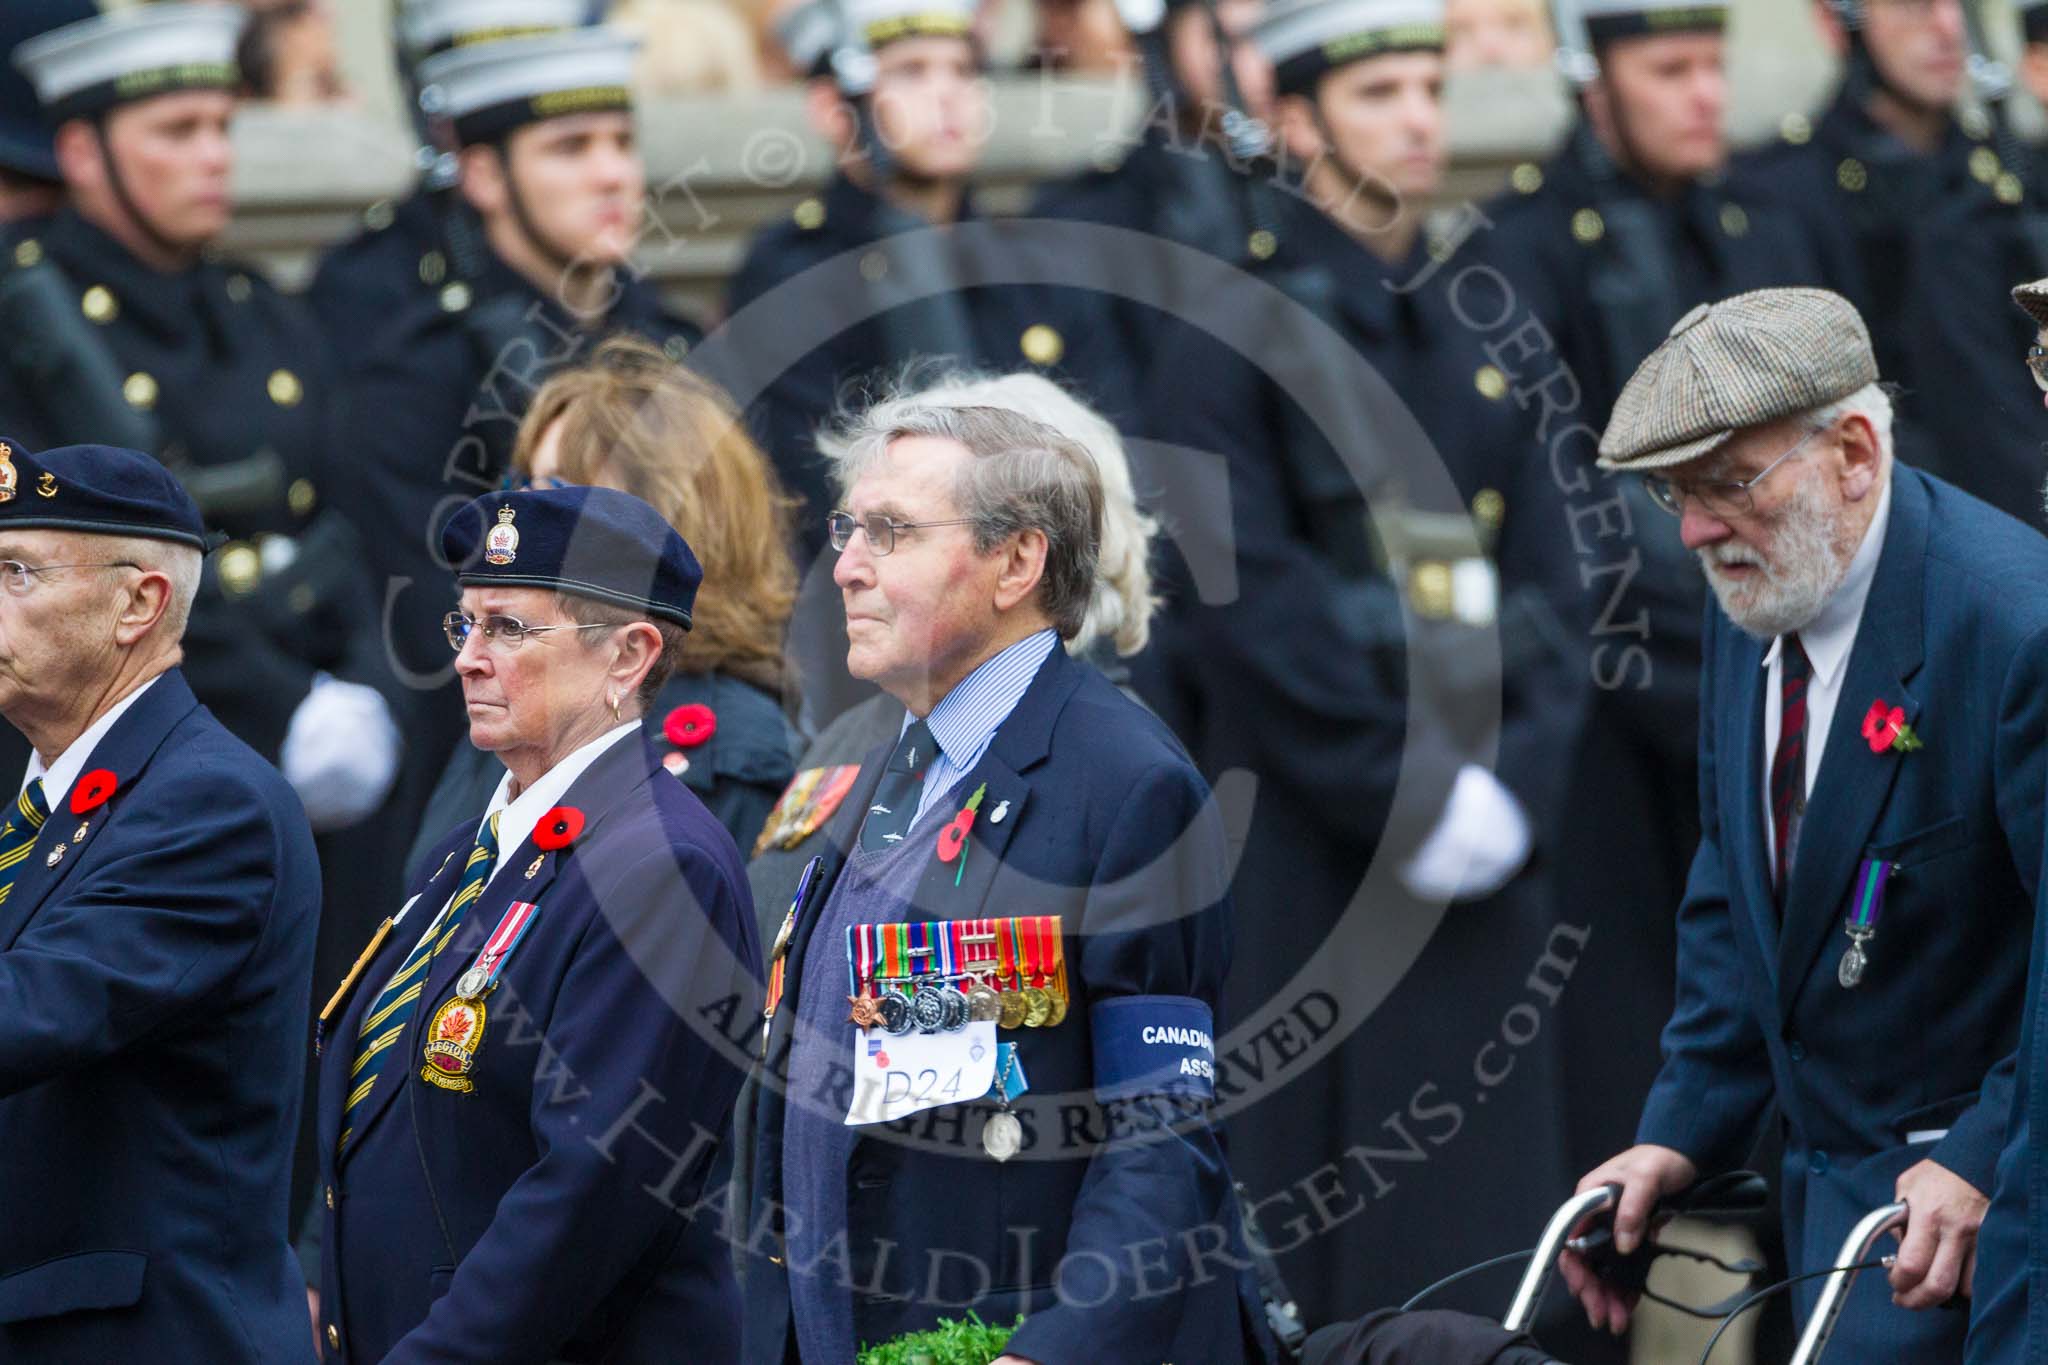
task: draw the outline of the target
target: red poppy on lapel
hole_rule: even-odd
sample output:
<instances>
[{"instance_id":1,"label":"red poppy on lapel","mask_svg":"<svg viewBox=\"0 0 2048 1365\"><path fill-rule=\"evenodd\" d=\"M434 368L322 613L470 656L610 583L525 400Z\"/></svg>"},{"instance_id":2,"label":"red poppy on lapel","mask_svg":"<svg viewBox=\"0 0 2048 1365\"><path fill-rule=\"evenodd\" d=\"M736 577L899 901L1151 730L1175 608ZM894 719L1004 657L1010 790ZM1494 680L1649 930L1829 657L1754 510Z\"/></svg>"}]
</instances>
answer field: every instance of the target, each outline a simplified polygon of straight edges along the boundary
<instances>
[{"instance_id":1,"label":"red poppy on lapel","mask_svg":"<svg viewBox=\"0 0 2048 1365\"><path fill-rule=\"evenodd\" d=\"M103 805L118 789L118 779L111 770L100 768L86 773L74 784L70 798L70 810L75 815L83 815Z\"/></svg>"},{"instance_id":2,"label":"red poppy on lapel","mask_svg":"<svg viewBox=\"0 0 2048 1365\"><path fill-rule=\"evenodd\" d=\"M1862 734L1873 753L1882 753L1886 751L1909 752L1923 747L1922 742L1905 720L1905 711L1880 699L1873 701L1863 720Z\"/></svg>"},{"instance_id":3,"label":"red poppy on lapel","mask_svg":"<svg viewBox=\"0 0 2048 1365\"><path fill-rule=\"evenodd\" d=\"M586 818L580 810L571 806L557 806L546 812L536 825L532 835L535 845L543 851L552 852L568 847L582 832Z\"/></svg>"},{"instance_id":4,"label":"red poppy on lapel","mask_svg":"<svg viewBox=\"0 0 2048 1365\"><path fill-rule=\"evenodd\" d=\"M713 709L700 703L691 703L678 706L669 712L663 721L663 731L666 738L679 748L697 747L709 740L717 731L717 719Z\"/></svg>"},{"instance_id":5,"label":"red poppy on lapel","mask_svg":"<svg viewBox=\"0 0 2048 1365\"><path fill-rule=\"evenodd\" d=\"M937 849L939 860L943 863L949 863L959 856L965 844L986 790L986 784L982 783L975 791L966 804L940 833Z\"/></svg>"}]
</instances>

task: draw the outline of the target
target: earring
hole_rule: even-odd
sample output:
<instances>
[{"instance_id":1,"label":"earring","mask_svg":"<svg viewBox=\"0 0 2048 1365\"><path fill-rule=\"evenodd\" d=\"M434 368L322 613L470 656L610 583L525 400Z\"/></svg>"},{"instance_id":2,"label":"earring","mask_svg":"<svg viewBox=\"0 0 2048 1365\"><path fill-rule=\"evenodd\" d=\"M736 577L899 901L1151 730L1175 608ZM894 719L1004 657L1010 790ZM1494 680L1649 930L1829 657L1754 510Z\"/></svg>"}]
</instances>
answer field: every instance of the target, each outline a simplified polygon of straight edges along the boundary
<instances>
[{"instance_id":1,"label":"earring","mask_svg":"<svg viewBox=\"0 0 2048 1365\"><path fill-rule=\"evenodd\" d=\"M620 698L615 694L609 697L609 705L616 724L621 720L620 705Z\"/></svg>"}]
</instances>

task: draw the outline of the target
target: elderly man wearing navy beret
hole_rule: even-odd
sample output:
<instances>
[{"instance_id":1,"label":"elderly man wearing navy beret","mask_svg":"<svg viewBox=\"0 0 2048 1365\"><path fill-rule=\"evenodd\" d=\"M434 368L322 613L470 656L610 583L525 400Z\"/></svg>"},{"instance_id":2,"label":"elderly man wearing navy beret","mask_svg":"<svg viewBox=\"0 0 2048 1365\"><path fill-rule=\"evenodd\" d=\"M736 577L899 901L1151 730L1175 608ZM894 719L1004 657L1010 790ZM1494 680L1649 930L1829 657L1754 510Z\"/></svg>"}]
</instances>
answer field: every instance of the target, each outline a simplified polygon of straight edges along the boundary
<instances>
[{"instance_id":1,"label":"elderly man wearing navy beret","mask_svg":"<svg viewBox=\"0 0 2048 1365\"><path fill-rule=\"evenodd\" d=\"M730 836L642 737L641 712L669 675L688 631L701 570L688 546L647 503L612 489L578 487L483 496L449 522L443 545L463 592L443 623L467 704L470 742L497 755L507 770L488 806L447 831L410 898L383 925L320 1015L319 1123L325 1208L319 1335L330 1362L728 1361L737 1355L738 1307L729 1254L712 1219L692 1219L744 1076L749 1001L761 960L743 865Z\"/></svg>"},{"instance_id":2,"label":"elderly man wearing navy beret","mask_svg":"<svg viewBox=\"0 0 2048 1365\"><path fill-rule=\"evenodd\" d=\"M0 1360L286 1362L310 1358L297 1264L286 1247L287 1187L304 1063L303 1031L320 894L319 870L306 817L286 781L197 702L177 665L208 539L197 506L154 458L99 446L30 452L0 439L0 711L35 751L0 822L0 1224Z\"/></svg>"}]
</instances>

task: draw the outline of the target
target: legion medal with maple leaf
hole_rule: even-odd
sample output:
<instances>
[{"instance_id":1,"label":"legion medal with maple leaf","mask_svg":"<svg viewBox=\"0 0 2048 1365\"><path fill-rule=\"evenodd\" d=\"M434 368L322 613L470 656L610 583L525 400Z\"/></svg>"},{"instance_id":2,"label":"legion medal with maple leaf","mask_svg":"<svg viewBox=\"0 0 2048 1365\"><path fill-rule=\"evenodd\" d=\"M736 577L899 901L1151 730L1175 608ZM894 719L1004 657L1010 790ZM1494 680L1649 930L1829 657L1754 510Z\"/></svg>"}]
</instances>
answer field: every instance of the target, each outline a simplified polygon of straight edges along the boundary
<instances>
[{"instance_id":1,"label":"legion medal with maple leaf","mask_svg":"<svg viewBox=\"0 0 2048 1365\"><path fill-rule=\"evenodd\" d=\"M475 1088L471 1075L486 1021L486 1005L482 999L467 999L457 995L441 1005L431 1020L424 1049L425 1064L421 1070L421 1079L447 1090L470 1094Z\"/></svg>"}]
</instances>

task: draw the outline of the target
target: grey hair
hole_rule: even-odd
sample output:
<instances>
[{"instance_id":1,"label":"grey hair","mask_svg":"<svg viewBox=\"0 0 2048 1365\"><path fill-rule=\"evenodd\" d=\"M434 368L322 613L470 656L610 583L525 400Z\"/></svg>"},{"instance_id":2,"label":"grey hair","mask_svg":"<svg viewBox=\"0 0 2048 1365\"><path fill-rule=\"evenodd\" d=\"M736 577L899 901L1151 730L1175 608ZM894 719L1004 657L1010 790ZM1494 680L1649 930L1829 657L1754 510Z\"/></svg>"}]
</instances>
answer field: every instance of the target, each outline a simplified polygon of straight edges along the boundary
<instances>
[{"instance_id":1,"label":"grey hair","mask_svg":"<svg viewBox=\"0 0 2048 1365\"><path fill-rule=\"evenodd\" d=\"M921 390L891 401L930 407L1005 409L1044 424L1080 444L1092 456L1102 487L1102 534L1095 581L1079 630L1066 644L1071 653L1082 654L1099 639L1109 639L1118 655L1131 658L1148 644L1151 620L1162 601L1153 592L1149 545L1160 523L1140 508L1121 436L1105 418L1061 385L1034 371L999 375L962 372L945 375ZM838 432L820 436L820 449L837 461L846 447Z\"/></svg>"},{"instance_id":2,"label":"grey hair","mask_svg":"<svg viewBox=\"0 0 2048 1365\"><path fill-rule=\"evenodd\" d=\"M1849 415L1861 415L1868 420L1876 433L1881 453L1886 466L1890 465L1894 452L1893 435L1894 405L1888 388L1881 382L1872 382L1835 402L1813 410L1807 414L1807 426L1813 430L1823 429Z\"/></svg>"},{"instance_id":3,"label":"grey hair","mask_svg":"<svg viewBox=\"0 0 2048 1365\"><path fill-rule=\"evenodd\" d=\"M977 553L988 553L1012 534L1035 529L1046 535L1047 548L1038 601L1064 641L1079 636L1095 596L1104 532L1104 488L1100 467L1087 445L1059 428L1006 405L929 401L924 393L908 393L879 401L819 446L834 462L842 494L901 437L949 439L965 447L973 458L964 465L953 490L957 514L971 522Z\"/></svg>"},{"instance_id":4,"label":"grey hair","mask_svg":"<svg viewBox=\"0 0 2048 1365\"><path fill-rule=\"evenodd\" d=\"M170 582L170 592L158 627L173 643L182 639L201 583L204 557L196 547L152 537L123 537L95 537L94 550L105 552L105 558L133 563L148 571L164 573Z\"/></svg>"}]
</instances>

